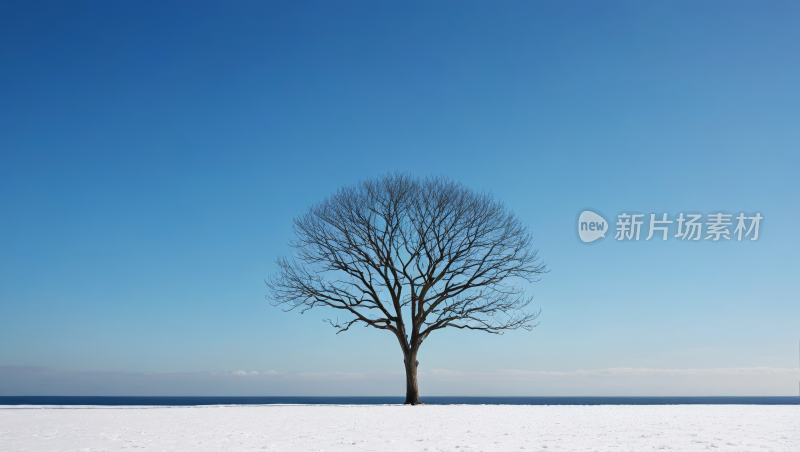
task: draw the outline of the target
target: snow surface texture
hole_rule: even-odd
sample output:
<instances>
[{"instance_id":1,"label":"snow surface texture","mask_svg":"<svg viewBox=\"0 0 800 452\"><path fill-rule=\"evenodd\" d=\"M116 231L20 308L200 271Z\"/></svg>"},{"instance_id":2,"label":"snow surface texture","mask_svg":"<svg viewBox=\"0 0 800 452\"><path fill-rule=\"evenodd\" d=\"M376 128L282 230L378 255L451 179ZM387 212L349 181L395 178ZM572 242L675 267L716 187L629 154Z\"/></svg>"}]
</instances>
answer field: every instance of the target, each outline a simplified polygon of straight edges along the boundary
<instances>
[{"instance_id":1,"label":"snow surface texture","mask_svg":"<svg viewBox=\"0 0 800 452\"><path fill-rule=\"evenodd\" d=\"M257 406L74 408L0 407L0 451L86 451L130 449L211 451L256 450L301 451L498 451L525 450L603 451L696 450L734 451L800 451L800 406L712 405L636 406L500 406L494 405L402 406L263 405Z\"/></svg>"}]
</instances>

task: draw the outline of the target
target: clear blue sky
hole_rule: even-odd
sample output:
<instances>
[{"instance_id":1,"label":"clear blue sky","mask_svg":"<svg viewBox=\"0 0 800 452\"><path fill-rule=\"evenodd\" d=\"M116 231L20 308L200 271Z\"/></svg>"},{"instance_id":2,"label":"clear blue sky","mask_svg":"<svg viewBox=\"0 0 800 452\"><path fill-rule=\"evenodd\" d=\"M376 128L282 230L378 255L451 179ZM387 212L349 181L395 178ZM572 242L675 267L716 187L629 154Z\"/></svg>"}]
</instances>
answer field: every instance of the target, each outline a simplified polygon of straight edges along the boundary
<instances>
[{"instance_id":1,"label":"clear blue sky","mask_svg":"<svg viewBox=\"0 0 800 452\"><path fill-rule=\"evenodd\" d=\"M539 328L495 337L476 332L444 332L430 337L421 350L421 367L467 372L510 369L557 371L627 367L659 369L797 367L800 309L798 298L800 99L800 6L795 2L351 2L33 2L2 2L0 10L0 367L44 367L61 371L170 372L224 371L373 372L402 370L401 350L389 333L361 329L338 335L321 321L328 313L285 314L266 303L263 279L273 271L275 258L288 252L292 218L342 185L394 170L449 176L475 189L492 191L529 225L551 273L530 288L542 313ZM584 206L604 212L759 211L765 218L758 243L603 242L585 247L575 239L575 217Z\"/></svg>"}]
</instances>

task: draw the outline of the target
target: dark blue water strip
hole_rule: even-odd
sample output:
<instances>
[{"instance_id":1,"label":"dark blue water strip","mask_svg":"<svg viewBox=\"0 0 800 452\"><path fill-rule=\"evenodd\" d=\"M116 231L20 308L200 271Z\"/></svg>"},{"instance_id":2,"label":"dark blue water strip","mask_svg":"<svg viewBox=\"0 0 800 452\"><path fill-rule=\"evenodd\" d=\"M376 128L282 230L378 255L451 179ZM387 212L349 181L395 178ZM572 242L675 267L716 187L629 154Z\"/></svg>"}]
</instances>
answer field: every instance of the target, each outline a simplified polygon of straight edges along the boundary
<instances>
[{"instance_id":1,"label":"dark blue water strip","mask_svg":"<svg viewBox=\"0 0 800 452\"><path fill-rule=\"evenodd\" d=\"M125 397L75 396L0 396L0 405L63 405L128 406L182 406L227 405L297 404L352 405L402 404L405 397L299 397L293 396L279 397L275 396L265 397ZM488 404L495 405L663 405L708 404L718 405L733 404L760 405L800 405L800 397L727 397L720 397L421 397L424 403L436 405L448 405L455 404L478 405Z\"/></svg>"}]
</instances>

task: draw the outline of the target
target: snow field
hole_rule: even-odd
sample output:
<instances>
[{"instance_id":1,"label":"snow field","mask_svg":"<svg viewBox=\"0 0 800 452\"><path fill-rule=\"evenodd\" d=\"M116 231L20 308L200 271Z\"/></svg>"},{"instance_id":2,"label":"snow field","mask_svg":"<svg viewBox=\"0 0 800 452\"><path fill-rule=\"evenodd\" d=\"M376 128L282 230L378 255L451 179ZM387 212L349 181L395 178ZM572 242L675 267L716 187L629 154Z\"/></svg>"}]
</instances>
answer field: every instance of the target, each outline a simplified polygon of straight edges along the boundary
<instances>
[{"instance_id":1,"label":"snow field","mask_svg":"<svg viewBox=\"0 0 800 452\"><path fill-rule=\"evenodd\" d=\"M0 451L113 451L130 449L160 451L219 451L258 450L291 451L508 451L517 450L540 451L684 451L703 450L726 451L800 451L800 406L726 405L619 406L523 406L493 405L407 406L261 405L254 406L158 407L0 407Z\"/></svg>"}]
</instances>

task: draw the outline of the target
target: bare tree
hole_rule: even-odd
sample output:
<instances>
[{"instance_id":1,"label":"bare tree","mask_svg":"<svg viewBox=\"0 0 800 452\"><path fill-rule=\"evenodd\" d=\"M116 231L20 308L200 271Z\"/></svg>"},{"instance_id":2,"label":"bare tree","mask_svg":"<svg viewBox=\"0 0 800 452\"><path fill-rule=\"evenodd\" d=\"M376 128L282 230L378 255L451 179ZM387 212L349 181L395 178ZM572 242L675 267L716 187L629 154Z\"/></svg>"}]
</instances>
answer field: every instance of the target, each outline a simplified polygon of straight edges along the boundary
<instances>
[{"instance_id":1,"label":"bare tree","mask_svg":"<svg viewBox=\"0 0 800 452\"><path fill-rule=\"evenodd\" d=\"M326 320L341 333L358 323L391 332L398 340L403 353L407 380L406 404L420 404L417 377L417 355L422 342L434 331L448 327L502 334L505 330L532 329L540 312L527 312L523 309L531 302L520 283L537 281L547 270L531 246L531 234L513 213L487 193L477 193L454 181L439 177L421 179L400 173L393 173L343 188L293 220L296 239L288 242L293 249L291 258L278 258L278 271L265 282L270 290L268 300L287 311L298 309L302 312L317 306L324 306L342 311L347 319Z\"/></svg>"}]
</instances>

